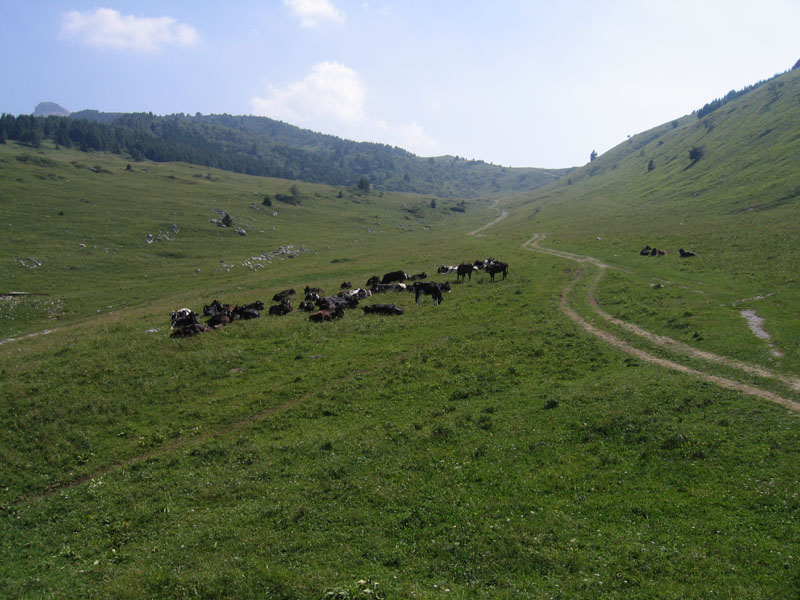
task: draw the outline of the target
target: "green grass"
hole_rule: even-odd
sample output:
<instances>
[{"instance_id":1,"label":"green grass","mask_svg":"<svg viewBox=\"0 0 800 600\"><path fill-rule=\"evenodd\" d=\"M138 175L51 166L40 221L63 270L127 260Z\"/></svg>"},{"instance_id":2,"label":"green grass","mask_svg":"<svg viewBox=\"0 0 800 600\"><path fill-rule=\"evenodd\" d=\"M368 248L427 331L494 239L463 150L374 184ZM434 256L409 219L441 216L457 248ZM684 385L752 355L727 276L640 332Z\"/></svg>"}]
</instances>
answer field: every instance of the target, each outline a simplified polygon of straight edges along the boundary
<instances>
[{"instance_id":1,"label":"green grass","mask_svg":"<svg viewBox=\"0 0 800 600\"><path fill-rule=\"evenodd\" d=\"M582 331L560 308L560 293L583 268L569 301L585 318L654 353L674 359L674 353L645 344L599 318L586 299L592 267L521 248L537 232L548 233L541 245L602 258L611 265L595 290L601 309L692 346L794 375L797 363L791 202L733 218L722 195L740 193L742 182L709 194L702 211L679 194L681 176L692 190L718 150L706 141L706 157L686 172L675 169L641 209L638 150L605 156L538 195L507 199L510 217L474 237L466 234L495 217L487 201L469 201L465 214L449 211L446 200L393 194L357 196L352 191L302 184L303 204L260 206L265 194L285 193L293 182L245 177L182 165L127 163L118 157L0 146L0 272L6 290L43 294L0 301L0 338L52 328L53 332L0 344L0 462L0 588L8 598L442 598L785 598L798 596L800 419L778 405L641 361ZM488 256L509 261L509 279L491 284L481 273L452 289L440 307L406 293L377 298L403 306L405 315L389 318L349 311L343 320L315 326L301 313L242 322L190 339L169 339L168 312L184 305L197 310L214 298L229 302L268 301L280 289L316 284L333 293L344 279L362 286L369 276L397 269L435 275L435 267ZM755 306L785 357L778 359L750 332L737 310ZM664 129L661 153L695 142L696 126L688 118ZM307 252L251 270L245 260L290 244ZM245 237L207 222L223 209L249 232ZM757 112L756 96L745 96L723 109ZM645 242L671 250L661 259L637 256ZM780 198L779 183L762 180L764 203ZM180 229L173 239L146 244L146 233L171 232L173 222ZM732 370L691 360L690 366L728 377ZM680 261L679 245L698 250L697 260ZM29 256L43 263L30 269L17 260ZM721 142L727 124L715 115ZM730 304L770 292L769 298ZM771 111L790 110L776 100Z\"/></svg>"}]
</instances>

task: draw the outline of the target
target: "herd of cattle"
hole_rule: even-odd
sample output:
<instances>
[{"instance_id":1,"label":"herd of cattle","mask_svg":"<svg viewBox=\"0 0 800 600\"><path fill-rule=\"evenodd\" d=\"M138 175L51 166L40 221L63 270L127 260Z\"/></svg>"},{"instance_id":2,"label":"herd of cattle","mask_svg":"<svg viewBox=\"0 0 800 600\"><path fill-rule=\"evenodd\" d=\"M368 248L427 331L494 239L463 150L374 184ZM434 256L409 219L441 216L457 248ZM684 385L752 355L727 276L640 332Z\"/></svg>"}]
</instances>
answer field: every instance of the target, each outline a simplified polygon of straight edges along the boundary
<instances>
[{"instance_id":1,"label":"herd of cattle","mask_svg":"<svg viewBox=\"0 0 800 600\"><path fill-rule=\"evenodd\" d=\"M358 308L360 301L379 293L413 291L417 305L422 295L431 296L436 306L442 302L444 293L452 291L450 282L440 283L428 280L425 272L411 275L399 270L386 273L382 278L376 275L368 279L364 288L354 288L349 281L342 282L338 294L323 297L323 289L306 286L304 290L304 300L299 303L298 309L309 313L309 321L322 322L343 318L346 309ZM235 320L246 320L260 317L265 305L261 300L243 305L224 304L214 299L209 305L205 305L200 316L188 308L182 308L170 313L171 337L188 337L223 327ZM493 283L497 274L502 274L502 280L507 278L509 264L490 258L485 260L455 265L442 265L436 270L440 274L456 274L456 282L470 280L474 271L482 270L488 274ZM293 288L276 293L272 299L274 303L268 310L269 315L280 316L288 314L294 310L290 299L297 293ZM392 303L376 303L361 307L365 314L396 315L403 314L403 309ZM208 318L204 324L200 318Z\"/></svg>"},{"instance_id":2,"label":"herd of cattle","mask_svg":"<svg viewBox=\"0 0 800 600\"><path fill-rule=\"evenodd\" d=\"M658 249L649 245L647 245L640 251L640 255L645 256L665 256L667 253L667 251L662 249ZM696 253L692 251L687 251L680 247L679 252L680 257L685 258L692 257L696 255Z\"/></svg>"}]
</instances>

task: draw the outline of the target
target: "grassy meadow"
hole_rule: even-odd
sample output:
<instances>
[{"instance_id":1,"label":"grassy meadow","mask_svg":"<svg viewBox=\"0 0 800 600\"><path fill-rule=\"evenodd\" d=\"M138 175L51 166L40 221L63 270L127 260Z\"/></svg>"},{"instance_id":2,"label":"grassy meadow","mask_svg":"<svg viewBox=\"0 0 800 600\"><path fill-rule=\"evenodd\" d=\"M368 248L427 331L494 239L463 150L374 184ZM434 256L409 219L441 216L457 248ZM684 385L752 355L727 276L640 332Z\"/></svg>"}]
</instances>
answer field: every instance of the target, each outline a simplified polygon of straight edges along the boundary
<instances>
[{"instance_id":1,"label":"grassy meadow","mask_svg":"<svg viewBox=\"0 0 800 600\"><path fill-rule=\"evenodd\" d=\"M569 303L590 322L602 324L588 297L596 267L522 247L536 233L546 234L540 246L598 257L610 265L592 291L600 307L614 316L702 349L793 376L798 372L795 199L785 200L798 144L776 124L775 169L763 167L765 148L748 138L770 127L731 125L713 112L714 128L690 116L623 144L551 187L499 201L510 216L477 235L467 234L498 216L489 200L466 200L466 213L449 210L461 201L297 183L301 205L276 201L294 182L250 177L179 164L129 163L117 156L0 145L0 293L29 292L0 301L0 340L0 369L0 520L0 596L11 598L722 598L755 599L800 597L800 417L782 406L646 362L607 345L576 325L560 307L562 290L573 284ZM367 299L403 306L404 316L381 317L350 310L343 320L317 325L300 312L242 322L189 339L169 339L169 312L185 305L198 311L213 298L235 303L268 300L279 290L313 285L334 293L343 280L362 286L369 276L397 269L454 282L440 307L406 293ZM718 110L726 114L789 119L797 102L797 76L786 76L772 105L764 87ZM490 256L510 262L508 279L492 283L480 272L464 284L436 274L436 267ZM712 173L722 148L737 160L751 152L755 166ZM755 337L738 311L753 307L764 319L770 342ZM779 382L748 375L743 380L797 400L799 395ZM737 376L729 367L684 357L692 367L721 376ZM606 323L615 333L653 352L676 357ZM247 235L212 224L223 210ZM689 148L703 142L706 156L687 170ZM645 243L670 250L664 258L638 256ZM253 260L291 245L298 253ZM679 246L698 251L694 260L678 259Z\"/></svg>"}]
</instances>

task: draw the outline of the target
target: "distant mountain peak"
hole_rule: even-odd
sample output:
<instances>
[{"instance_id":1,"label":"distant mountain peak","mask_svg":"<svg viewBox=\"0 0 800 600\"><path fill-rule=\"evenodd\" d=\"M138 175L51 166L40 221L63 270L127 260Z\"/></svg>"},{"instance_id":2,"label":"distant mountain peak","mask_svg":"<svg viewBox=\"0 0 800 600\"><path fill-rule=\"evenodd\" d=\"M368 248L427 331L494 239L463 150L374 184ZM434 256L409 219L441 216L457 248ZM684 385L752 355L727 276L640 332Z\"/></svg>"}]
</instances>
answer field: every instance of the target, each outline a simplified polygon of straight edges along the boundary
<instances>
[{"instance_id":1,"label":"distant mountain peak","mask_svg":"<svg viewBox=\"0 0 800 600\"><path fill-rule=\"evenodd\" d=\"M70 112L54 102L42 102L37 104L33 115L38 117L55 116L69 116Z\"/></svg>"}]
</instances>

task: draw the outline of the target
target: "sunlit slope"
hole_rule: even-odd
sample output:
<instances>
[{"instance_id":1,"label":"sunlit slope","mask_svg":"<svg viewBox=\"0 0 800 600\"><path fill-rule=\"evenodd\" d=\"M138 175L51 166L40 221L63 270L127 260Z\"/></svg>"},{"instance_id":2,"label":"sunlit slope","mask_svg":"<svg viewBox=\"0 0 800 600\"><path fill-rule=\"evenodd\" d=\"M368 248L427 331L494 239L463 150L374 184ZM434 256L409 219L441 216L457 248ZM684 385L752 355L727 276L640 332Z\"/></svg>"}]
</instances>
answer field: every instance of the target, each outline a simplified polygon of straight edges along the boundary
<instances>
[{"instance_id":1,"label":"sunlit slope","mask_svg":"<svg viewBox=\"0 0 800 600\"><path fill-rule=\"evenodd\" d=\"M0 272L1 294L19 290L33 295L0 305L0 339L111 310L157 302L160 310L219 295L230 297L237 291L246 297L295 282L303 271L303 283L336 283L355 277L361 286L375 269L415 269L415 255L419 237L456 230L468 231L489 219L488 202L382 192L361 193L354 189L243 175L178 163L127 162L116 155L49 149L34 150L11 142L0 146ZM222 221L228 214L232 225L222 228L212 221ZM409 257L408 262L394 261L402 252ZM291 188L296 185L297 199L292 197Z\"/></svg>"},{"instance_id":2,"label":"sunlit slope","mask_svg":"<svg viewBox=\"0 0 800 600\"><path fill-rule=\"evenodd\" d=\"M730 355L752 358L755 351L761 360L798 368L797 284L800 205L800 70L793 70L762 85L701 118L689 115L634 136L550 187L510 200L512 216L487 234L523 242L536 233L546 234L546 245L598 257L619 269L601 284L598 293L616 316L647 325L659 332ZM775 356L767 342L749 332L739 311L746 308L757 309L782 356ZM668 251L665 257L644 258L638 253L646 244ZM696 251L696 258L680 259L679 248Z\"/></svg>"}]
</instances>

